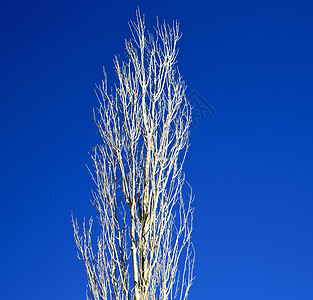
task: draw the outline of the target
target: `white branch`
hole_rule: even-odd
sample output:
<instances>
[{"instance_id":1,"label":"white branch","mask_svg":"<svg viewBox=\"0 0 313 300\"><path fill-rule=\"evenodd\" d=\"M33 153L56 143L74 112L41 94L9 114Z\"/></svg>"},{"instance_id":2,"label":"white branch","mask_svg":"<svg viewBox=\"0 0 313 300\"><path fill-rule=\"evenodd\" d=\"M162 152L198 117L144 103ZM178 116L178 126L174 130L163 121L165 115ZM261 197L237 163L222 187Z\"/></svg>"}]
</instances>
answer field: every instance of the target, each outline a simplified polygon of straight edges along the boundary
<instances>
[{"instance_id":1,"label":"white branch","mask_svg":"<svg viewBox=\"0 0 313 300\"><path fill-rule=\"evenodd\" d=\"M177 21L171 26L157 22L154 35L146 31L144 17L137 9L136 22L129 22L132 39L125 42L128 60L124 62L115 57L114 64L118 80L115 88L108 92L107 75L97 88L96 92L99 102L99 107L94 114L97 127L103 142L95 148L92 157L95 170L91 172L96 188L93 194L93 202L98 214L98 219L101 230L95 246L91 240L92 218L87 231L84 223L81 237L77 221L72 218L74 236L80 259L84 262L87 272L88 288L87 299L128 299L140 300L159 299L187 299L193 279L194 251L191 241L193 210L191 206L194 197L190 196L188 201L184 201L183 190L185 179L182 167L188 147L189 129L191 121L191 107L185 95L186 86L176 66L178 52L177 43L181 37ZM97 254L92 250L97 246Z\"/></svg>"}]
</instances>

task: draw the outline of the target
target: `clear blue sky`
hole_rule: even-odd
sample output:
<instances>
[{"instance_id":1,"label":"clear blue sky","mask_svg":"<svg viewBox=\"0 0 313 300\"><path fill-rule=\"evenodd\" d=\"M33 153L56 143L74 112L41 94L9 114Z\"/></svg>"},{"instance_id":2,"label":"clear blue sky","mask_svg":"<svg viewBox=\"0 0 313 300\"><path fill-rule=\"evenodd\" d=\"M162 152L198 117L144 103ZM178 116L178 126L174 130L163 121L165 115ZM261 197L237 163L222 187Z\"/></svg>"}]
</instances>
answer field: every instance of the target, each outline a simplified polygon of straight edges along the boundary
<instances>
[{"instance_id":1,"label":"clear blue sky","mask_svg":"<svg viewBox=\"0 0 313 300\"><path fill-rule=\"evenodd\" d=\"M127 22L135 17L135 10L138 3L150 26L154 24L156 15L170 22L174 19L180 20L183 37L180 44L179 66L188 86L188 93L195 91L202 108L214 109L203 112L202 118L196 117L197 124L191 134L191 146L185 168L187 178L193 187L196 198L194 241L197 253L196 278L189 299L236 300L313 300L313 54L313 1L230 1L152 1L148 2L138 1L8 1L2 1L0 13L1 63L0 81L1 179L0 200L1 260L0 283L2 300L85 299L85 274L82 263L77 260L70 221L71 209L80 219L95 213L89 201L92 184L85 166L91 163L88 154L97 141L92 119L92 108L98 104L92 90L102 77L102 65L106 67L110 82L116 80L112 71L114 54L124 53L124 38L130 37Z\"/></svg>"}]
</instances>

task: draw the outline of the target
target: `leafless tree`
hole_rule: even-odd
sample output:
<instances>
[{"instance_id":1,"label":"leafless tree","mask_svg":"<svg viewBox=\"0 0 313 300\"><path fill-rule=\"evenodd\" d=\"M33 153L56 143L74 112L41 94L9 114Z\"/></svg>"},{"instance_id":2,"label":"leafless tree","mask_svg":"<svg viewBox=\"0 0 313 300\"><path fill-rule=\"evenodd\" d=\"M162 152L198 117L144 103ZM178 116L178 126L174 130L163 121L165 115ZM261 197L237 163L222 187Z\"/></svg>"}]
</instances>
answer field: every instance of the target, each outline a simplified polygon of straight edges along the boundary
<instances>
[{"instance_id":1,"label":"leafless tree","mask_svg":"<svg viewBox=\"0 0 313 300\"><path fill-rule=\"evenodd\" d=\"M94 245L91 237L92 217L87 227L84 223L80 234L77 220L72 217L75 239L79 257L85 264L88 280L87 299L132 299L136 300L173 299L187 299L193 279L194 251L191 241L193 210L191 206L193 198L190 187L185 191L185 177L182 169L188 147L189 129L191 121L191 108L185 93L186 86L176 65L178 51L177 44L181 37L178 23L174 21L172 26L157 21L154 34L149 33L146 29L144 17L137 9L135 22L129 22L132 38L126 42L127 61L123 62L116 56L114 62L118 83L108 91L107 76L96 89L100 107L94 112L96 125L102 141L94 150L92 157L94 169L91 173L96 186L93 196L93 200L100 226L100 233Z\"/></svg>"}]
</instances>

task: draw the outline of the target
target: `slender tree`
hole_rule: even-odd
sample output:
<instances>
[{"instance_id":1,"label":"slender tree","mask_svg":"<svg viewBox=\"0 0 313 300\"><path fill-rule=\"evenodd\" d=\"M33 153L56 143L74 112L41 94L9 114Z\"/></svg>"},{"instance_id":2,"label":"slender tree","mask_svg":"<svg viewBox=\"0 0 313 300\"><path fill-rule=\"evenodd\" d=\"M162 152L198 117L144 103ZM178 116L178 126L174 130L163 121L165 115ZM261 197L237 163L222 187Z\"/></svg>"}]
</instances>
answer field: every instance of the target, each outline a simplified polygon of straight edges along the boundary
<instances>
[{"instance_id":1,"label":"slender tree","mask_svg":"<svg viewBox=\"0 0 313 300\"><path fill-rule=\"evenodd\" d=\"M100 227L100 233L96 243L92 243L91 232L93 221L91 217L88 227L84 224L80 234L77 219L72 218L75 242L78 249L78 256L85 264L88 282L87 299L132 299L136 300L163 299L187 299L190 287L193 280L194 252L191 241L193 210L191 206L193 198L189 185L187 195L184 188L185 178L182 168L188 147L189 129L191 121L191 108L185 93L186 86L176 65L178 51L177 44L181 37L179 30L179 23L175 22L170 26L164 22L160 24L158 20L153 35L146 30L145 19L137 9L136 20L129 23L132 38L125 42L127 57L125 63L115 56L114 64L119 83L108 91L107 77L104 71L104 79L96 91L100 106L94 113L96 125L102 140L101 144L95 147L92 156L94 169L91 173L96 186L92 202L96 209Z\"/></svg>"}]
</instances>

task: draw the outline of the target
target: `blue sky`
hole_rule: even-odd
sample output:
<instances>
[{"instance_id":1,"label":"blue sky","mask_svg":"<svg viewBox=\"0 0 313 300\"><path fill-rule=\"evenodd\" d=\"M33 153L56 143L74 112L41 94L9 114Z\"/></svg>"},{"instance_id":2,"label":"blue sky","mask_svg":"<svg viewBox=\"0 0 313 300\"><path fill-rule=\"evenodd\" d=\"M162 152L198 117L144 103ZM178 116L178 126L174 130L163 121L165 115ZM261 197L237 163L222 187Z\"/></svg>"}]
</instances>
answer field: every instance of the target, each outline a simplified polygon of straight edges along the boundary
<instances>
[{"instance_id":1,"label":"blue sky","mask_svg":"<svg viewBox=\"0 0 313 300\"><path fill-rule=\"evenodd\" d=\"M124 52L124 39L130 37L127 21L134 18L137 4L146 16L148 26L154 26L156 15L170 22L174 19L180 20L183 37L180 43L179 68L188 86L188 93L195 95L203 110L198 108L195 129L191 133L191 145L185 167L186 175L196 196L195 202L194 243L197 251L196 278L189 299L236 300L258 300L265 299L304 300L313 299L313 149L313 36L313 6L311 1L170 1L59 1L3 1L0 9L1 57L0 87L1 173L1 200L0 221L1 241L0 256L2 260L0 275L2 299L13 299L84 299L86 282L83 265L77 260L70 221L71 209L81 219L95 213L89 201L92 184L85 165L91 163L88 153L98 141L92 119L92 108L98 104L92 88L102 79L102 65L106 67L110 82L114 83L113 55Z\"/></svg>"}]
</instances>

